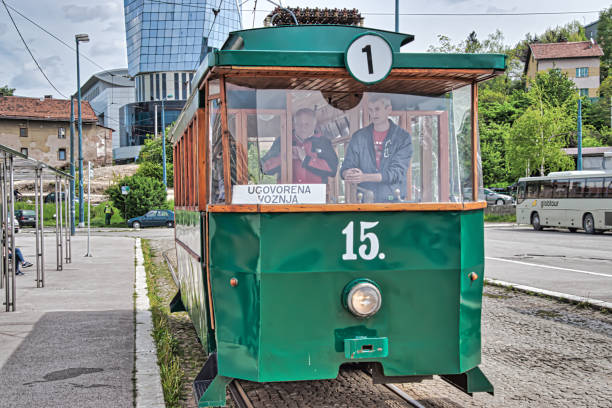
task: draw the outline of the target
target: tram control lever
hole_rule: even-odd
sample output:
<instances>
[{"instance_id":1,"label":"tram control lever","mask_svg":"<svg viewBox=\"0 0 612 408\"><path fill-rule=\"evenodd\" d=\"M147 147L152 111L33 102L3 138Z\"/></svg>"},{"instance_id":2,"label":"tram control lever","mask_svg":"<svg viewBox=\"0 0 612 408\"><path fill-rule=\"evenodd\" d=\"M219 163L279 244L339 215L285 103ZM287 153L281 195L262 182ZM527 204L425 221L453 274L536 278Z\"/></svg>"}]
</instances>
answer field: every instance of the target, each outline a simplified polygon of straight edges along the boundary
<instances>
[{"instance_id":1,"label":"tram control lever","mask_svg":"<svg viewBox=\"0 0 612 408\"><path fill-rule=\"evenodd\" d=\"M404 201L401 197L401 195L400 197L401 192L399 188L394 191L396 200L400 202L404 202Z\"/></svg>"}]
</instances>

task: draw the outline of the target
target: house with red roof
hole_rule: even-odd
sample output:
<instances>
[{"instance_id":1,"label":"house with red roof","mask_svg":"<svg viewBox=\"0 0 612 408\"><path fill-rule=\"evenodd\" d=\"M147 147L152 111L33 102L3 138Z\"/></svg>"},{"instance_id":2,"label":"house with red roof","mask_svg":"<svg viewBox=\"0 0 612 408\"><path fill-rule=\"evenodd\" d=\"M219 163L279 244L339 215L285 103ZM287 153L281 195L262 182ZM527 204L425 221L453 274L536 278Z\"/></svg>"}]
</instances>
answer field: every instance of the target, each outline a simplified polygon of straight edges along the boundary
<instances>
[{"instance_id":1,"label":"house with red roof","mask_svg":"<svg viewBox=\"0 0 612 408\"><path fill-rule=\"evenodd\" d=\"M581 95L593 98L599 96L598 89L600 85L600 57L603 56L603 51L599 45L591 41L581 41L583 42L539 43L529 44L528 57L525 67L525 73L528 78L534 80L537 72L546 71L553 69L559 70L567 74L568 78L574 82Z\"/></svg>"},{"instance_id":2,"label":"house with red roof","mask_svg":"<svg viewBox=\"0 0 612 408\"><path fill-rule=\"evenodd\" d=\"M39 98L12 96L1 96L0 101L0 143L24 154L58 168L68 168L70 163L70 100L55 99L50 96ZM112 135L113 129L99 125L97 116L88 102L82 101L82 144L84 161L90 161L98 165L112 165ZM75 163L78 159L77 106L76 100L74 104L75 124L74 153Z\"/></svg>"}]
</instances>

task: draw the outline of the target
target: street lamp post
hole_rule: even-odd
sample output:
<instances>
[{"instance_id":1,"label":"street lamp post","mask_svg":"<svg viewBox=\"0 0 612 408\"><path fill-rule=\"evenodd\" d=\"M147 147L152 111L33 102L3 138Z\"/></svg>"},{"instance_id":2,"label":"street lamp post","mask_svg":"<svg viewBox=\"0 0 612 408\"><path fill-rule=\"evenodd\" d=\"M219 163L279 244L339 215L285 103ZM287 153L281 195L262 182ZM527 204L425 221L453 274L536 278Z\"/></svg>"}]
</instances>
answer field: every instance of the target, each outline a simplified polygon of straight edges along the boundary
<instances>
[{"instance_id":1,"label":"street lamp post","mask_svg":"<svg viewBox=\"0 0 612 408\"><path fill-rule=\"evenodd\" d=\"M89 36L86 34L75 34L76 47L77 67L78 111L78 150L79 158L78 156L79 164L79 227L84 227L83 190L83 163L82 140L82 125L81 102L80 74L79 55L79 42L89 42Z\"/></svg>"},{"instance_id":2,"label":"street lamp post","mask_svg":"<svg viewBox=\"0 0 612 408\"><path fill-rule=\"evenodd\" d=\"M165 128L165 107L164 103L167 98L171 98L174 96L170 93L166 98L162 98L161 103L162 101L162 110L161 114L162 128L162 150L163 172L163 179L164 187L167 191L167 181L166 158L166 150L165 141L166 137Z\"/></svg>"}]
</instances>

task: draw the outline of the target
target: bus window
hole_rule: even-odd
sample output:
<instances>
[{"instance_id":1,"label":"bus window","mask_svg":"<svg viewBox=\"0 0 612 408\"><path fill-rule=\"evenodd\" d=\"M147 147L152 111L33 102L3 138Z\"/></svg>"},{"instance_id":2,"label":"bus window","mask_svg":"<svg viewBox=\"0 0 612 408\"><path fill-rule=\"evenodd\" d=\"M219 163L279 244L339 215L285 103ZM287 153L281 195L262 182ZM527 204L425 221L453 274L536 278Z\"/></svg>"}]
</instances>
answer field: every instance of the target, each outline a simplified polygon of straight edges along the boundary
<instances>
[{"instance_id":1,"label":"bus window","mask_svg":"<svg viewBox=\"0 0 612 408\"><path fill-rule=\"evenodd\" d=\"M517 192L517 201L519 204L522 203L525 198L526 194L526 183L524 182L520 182L518 183Z\"/></svg>"},{"instance_id":2,"label":"bus window","mask_svg":"<svg viewBox=\"0 0 612 408\"><path fill-rule=\"evenodd\" d=\"M528 181L527 184L527 198L538 198L539 188L539 181Z\"/></svg>"},{"instance_id":3,"label":"bus window","mask_svg":"<svg viewBox=\"0 0 612 408\"><path fill-rule=\"evenodd\" d=\"M556 180L554 186L553 198L567 198L568 194L569 181L567 180Z\"/></svg>"},{"instance_id":4,"label":"bus window","mask_svg":"<svg viewBox=\"0 0 612 408\"><path fill-rule=\"evenodd\" d=\"M583 198L584 189L584 185L585 183L584 179L572 179L571 181L570 179L569 197L572 198Z\"/></svg>"},{"instance_id":5,"label":"bus window","mask_svg":"<svg viewBox=\"0 0 612 408\"><path fill-rule=\"evenodd\" d=\"M586 184L584 194L584 198L601 198L603 195L603 178L586 178Z\"/></svg>"},{"instance_id":6,"label":"bus window","mask_svg":"<svg viewBox=\"0 0 612 408\"><path fill-rule=\"evenodd\" d=\"M606 178L604 184L604 197L608 198L612 198L612 178Z\"/></svg>"},{"instance_id":7,"label":"bus window","mask_svg":"<svg viewBox=\"0 0 612 408\"><path fill-rule=\"evenodd\" d=\"M540 182L540 192L539 197L542 198L552 198L553 188L553 181L551 180L544 180Z\"/></svg>"}]
</instances>

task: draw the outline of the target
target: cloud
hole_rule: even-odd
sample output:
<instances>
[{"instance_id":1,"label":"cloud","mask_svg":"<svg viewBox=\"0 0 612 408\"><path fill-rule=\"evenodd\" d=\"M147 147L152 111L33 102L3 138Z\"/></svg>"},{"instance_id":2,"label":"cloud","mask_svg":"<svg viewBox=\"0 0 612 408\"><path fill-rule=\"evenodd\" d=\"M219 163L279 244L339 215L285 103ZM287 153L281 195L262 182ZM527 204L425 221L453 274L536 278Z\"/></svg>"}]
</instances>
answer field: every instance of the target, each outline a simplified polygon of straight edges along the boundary
<instances>
[{"instance_id":1,"label":"cloud","mask_svg":"<svg viewBox=\"0 0 612 408\"><path fill-rule=\"evenodd\" d=\"M109 20L122 16L122 11L116 3L109 3L108 4L91 6L69 5L62 7L65 17L72 22L79 23L98 20L103 22Z\"/></svg>"},{"instance_id":2,"label":"cloud","mask_svg":"<svg viewBox=\"0 0 612 408\"><path fill-rule=\"evenodd\" d=\"M488 6L485 12L488 13L508 13L517 11L518 8L516 6L510 9L504 9L493 6Z\"/></svg>"},{"instance_id":3,"label":"cloud","mask_svg":"<svg viewBox=\"0 0 612 408\"><path fill-rule=\"evenodd\" d=\"M122 52L125 50L125 46L123 42L119 40L117 40L110 42L97 42L93 44L89 53L93 57L99 57L103 56L116 55L120 52Z\"/></svg>"}]
</instances>

